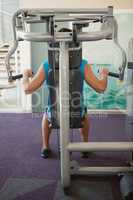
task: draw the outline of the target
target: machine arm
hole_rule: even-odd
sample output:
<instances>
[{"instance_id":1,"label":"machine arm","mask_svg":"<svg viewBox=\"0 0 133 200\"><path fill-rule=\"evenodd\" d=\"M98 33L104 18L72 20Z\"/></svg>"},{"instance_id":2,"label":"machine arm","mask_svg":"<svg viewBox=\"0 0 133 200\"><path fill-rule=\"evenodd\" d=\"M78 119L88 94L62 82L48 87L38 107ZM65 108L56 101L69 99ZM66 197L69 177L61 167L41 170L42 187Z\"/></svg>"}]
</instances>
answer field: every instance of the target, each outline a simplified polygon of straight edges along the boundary
<instances>
[{"instance_id":1,"label":"machine arm","mask_svg":"<svg viewBox=\"0 0 133 200\"><path fill-rule=\"evenodd\" d=\"M105 39L113 39L116 44L120 50L122 54L122 64L119 69L119 73L110 72L109 75L123 80L126 63L126 55L124 51L118 42L117 37L117 24L113 16L113 7L110 6L106 9L85 9L81 10L75 9L47 9L48 10L42 9L22 9L17 11L13 16L12 21L14 41L12 46L7 55L5 61L8 75L8 79L10 82L17 79L22 77L22 74L14 76L12 74L12 69L10 68L10 64L9 60L12 55L16 50L18 46L18 42L24 40L28 41L41 42L59 42L63 41L70 42L75 41L79 42L88 41L93 41ZM87 23L89 27L89 23L99 23L99 21L102 25L100 31L91 32L87 32L79 31L74 28L79 26L79 22L81 24ZM63 20L71 22L78 25L73 26L72 32L55 32L55 22L62 22ZM42 33L28 32L27 25L29 23L39 23L37 22L46 23L48 28L48 32ZM67 16L63 17L63 14L67 14Z\"/></svg>"}]
</instances>

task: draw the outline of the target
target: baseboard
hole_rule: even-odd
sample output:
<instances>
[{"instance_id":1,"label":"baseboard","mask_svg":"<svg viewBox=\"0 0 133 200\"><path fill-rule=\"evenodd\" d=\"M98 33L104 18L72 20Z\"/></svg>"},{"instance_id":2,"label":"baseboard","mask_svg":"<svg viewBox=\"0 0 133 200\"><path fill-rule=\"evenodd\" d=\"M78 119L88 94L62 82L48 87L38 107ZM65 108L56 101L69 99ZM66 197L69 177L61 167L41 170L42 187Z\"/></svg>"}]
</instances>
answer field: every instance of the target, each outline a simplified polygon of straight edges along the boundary
<instances>
[{"instance_id":1,"label":"baseboard","mask_svg":"<svg viewBox=\"0 0 133 200\"><path fill-rule=\"evenodd\" d=\"M15 109L0 109L0 113L31 113L31 110L27 110L14 108Z\"/></svg>"},{"instance_id":2,"label":"baseboard","mask_svg":"<svg viewBox=\"0 0 133 200\"><path fill-rule=\"evenodd\" d=\"M95 114L93 115L97 114L101 114L99 115L104 114L102 115L106 114L104 115L113 114L119 115L117 114L122 115L127 115L127 110L123 109L125 110L112 110L114 109L106 110L101 110L95 109L91 110L89 109L87 110L88 114Z\"/></svg>"},{"instance_id":3,"label":"baseboard","mask_svg":"<svg viewBox=\"0 0 133 200\"><path fill-rule=\"evenodd\" d=\"M91 110L93 109L89 109L87 110L88 114L93 114L91 115L95 114L93 115L97 114L101 114L99 115L104 114L102 115L106 114L104 115L111 114L115 114L126 115L127 114L127 110L101 110L95 109ZM31 109L27 110L15 108L11 108L13 109L0 109L0 113L32 113Z\"/></svg>"}]
</instances>

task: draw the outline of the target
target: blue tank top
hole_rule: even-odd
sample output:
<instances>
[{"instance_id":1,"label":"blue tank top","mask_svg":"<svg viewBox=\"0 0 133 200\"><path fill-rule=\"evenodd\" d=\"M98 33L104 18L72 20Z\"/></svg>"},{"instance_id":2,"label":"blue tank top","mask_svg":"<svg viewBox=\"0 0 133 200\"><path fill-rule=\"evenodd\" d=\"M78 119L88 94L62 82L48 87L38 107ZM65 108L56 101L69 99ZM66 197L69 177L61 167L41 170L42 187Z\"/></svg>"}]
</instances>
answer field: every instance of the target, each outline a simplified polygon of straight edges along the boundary
<instances>
[{"instance_id":1,"label":"blue tank top","mask_svg":"<svg viewBox=\"0 0 133 200\"><path fill-rule=\"evenodd\" d=\"M43 64L43 68L45 73L46 83L48 82L48 74L49 68L49 64L47 60L44 60L42 66ZM81 62L80 66L80 70L82 75L82 79L84 80L84 69L86 64L88 64L87 60L83 59Z\"/></svg>"},{"instance_id":2,"label":"blue tank top","mask_svg":"<svg viewBox=\"0 0 133 200\"><path fill-rule=\"evenodd\" d=\"M45 74L46 85L47 84L48 86L48 78L49 64L47 60L44 60L42 64ZM88 64L87 60L83 59L82 60L80 64L80 71L82 75L82 79L84 80L85 79L84 74L85 65ZM84 104L82 104L82 115L83 117L86 111L86 106L85 108ZM50 103L48 98L48 101L47 112L50 112L50 105L49 107Z\"/></svg>"}]
</instances>

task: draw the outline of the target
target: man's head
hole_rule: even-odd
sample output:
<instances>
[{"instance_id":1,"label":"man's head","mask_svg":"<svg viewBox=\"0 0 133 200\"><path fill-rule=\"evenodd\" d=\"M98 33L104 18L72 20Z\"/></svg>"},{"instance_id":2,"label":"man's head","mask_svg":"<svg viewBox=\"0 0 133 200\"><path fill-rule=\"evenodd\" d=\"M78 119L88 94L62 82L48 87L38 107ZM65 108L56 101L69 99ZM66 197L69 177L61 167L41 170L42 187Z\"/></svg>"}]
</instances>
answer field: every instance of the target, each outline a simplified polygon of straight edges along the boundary
<instances>
[{"instance_id":1,"label":"man's head","mask_svg":"<svg viewBox=\"0 0 133 200\"><path fill-rule=\"evenodd\" d=\"M68 28L64 28L66 27L62 28L58 31L61 32L72 32L72 30Z\"/></svg>"},{"instance_id":2,"label":"man's head","mask_svg":"<svg viewBox=\"0 0 133 200\"><path fill-rule=\"evenodd\" d=\"M64 27L58 30L60 31L57 32L64 33L72 33L72 29ZM79 44L81 43L77 42L71 41L73 42L69 42L69 48L79 47L81 45ZM50 47L55 48L59 48L59 42L53 42L51 43L50 41L49 46Z\"/></svg>"}]
</instances>

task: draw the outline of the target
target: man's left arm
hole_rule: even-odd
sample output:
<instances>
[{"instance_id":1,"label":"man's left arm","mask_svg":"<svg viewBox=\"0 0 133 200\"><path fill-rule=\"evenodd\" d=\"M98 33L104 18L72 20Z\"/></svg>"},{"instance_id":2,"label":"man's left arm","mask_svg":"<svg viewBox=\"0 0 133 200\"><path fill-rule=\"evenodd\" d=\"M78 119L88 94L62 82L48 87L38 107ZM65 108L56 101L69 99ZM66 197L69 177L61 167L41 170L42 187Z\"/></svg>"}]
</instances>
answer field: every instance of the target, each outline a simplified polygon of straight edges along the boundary
<instances>
[{"instance_id":1,"label":"man's left arm","mask_svg":"<svg viewBox=\"0 0 133 200\"><path fill-rule=\"evenodd\" d=\"M108 78L106 77L108 77L108 73L109 73L108 69L105 68L101 70L100 75L100 79L97 78L93 72L92 67L92 65L86 64L84 70L84 74L85 80L87 83L89 85L97 92L101 93L105 91L107 87Z\"/></svg>"}]
</instances>

